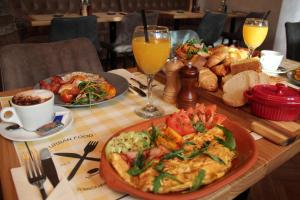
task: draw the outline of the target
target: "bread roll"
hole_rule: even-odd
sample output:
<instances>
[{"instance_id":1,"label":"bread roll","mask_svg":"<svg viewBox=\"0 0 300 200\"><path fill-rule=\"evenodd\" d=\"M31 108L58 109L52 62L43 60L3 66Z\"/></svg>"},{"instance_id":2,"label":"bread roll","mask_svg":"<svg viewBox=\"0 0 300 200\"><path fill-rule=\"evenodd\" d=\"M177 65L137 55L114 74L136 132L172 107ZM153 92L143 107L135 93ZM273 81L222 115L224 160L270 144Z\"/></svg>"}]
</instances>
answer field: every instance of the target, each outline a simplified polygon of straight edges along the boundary
<instances>
[{"instance_id":1,"label":"bread roll","mask_svg":"<svg viewBox=\"0 0 300 200\"><path fill-rule=\"evenodd\" d=\"M261 65L259 59L255 57L255 58L246 59L237 61L233 63L231 63L230 68L231 72L233 75L244 71L251 70L259 72L261 72Z\"/></svg>"},{"instance_id":2,"label":"bread roll","mask_svg":"<svg viewBox=\"0 0 300 200\"><path fill-rule=\"evenodd\" d=\"M195 55L191 60L193 66L197 67L199 71L200 69L200 67L204 67L205 63L206 65L207 59L203 57L200 55Z\"/></svg>"},{"instance_id":3,"label":"bread roll","mask_svg":"<svg viewBox=\"0 0 300 200\"><path fill-rule=\"evenodd\" d=\"M217 76L222 76L222 77L226 75L230 72L228 66L227 68L224 64L220 64L220 65L213 66L211 69L213 73L214 72Z\"/></svg>"},{"instance_id":4,"label":"bread roll","mask_svg":"<svg viewBox=\"0 0 300 200\"><path fill-rule=\"evenodd\" d=\"M223 88L223 100L226 104L234 107L238 107L242 106L246 103L246 99L244 96L244 92L248 90L252 87L258 84L268 84L269 82L268 76L263 73L259 73L255 71L251 70L246 70L248 71L241 72L232 76L232 78L231 78L224 83Z\"/></svg>"},{"instance_id":5,"label":"bread roll","mask_svg":"<svg viewBox=\"0 0 300 200\"><path fill-rule=\"evenodd\" d=\"M220 63L226 58L228 53L226 52L218 52L216 53L215 53L211 56L209 58L206 64L206 67L210 68L214 66L219 64Z\"/></svg>"},{"instance_id":6,"label":"bread roll","mask_svg":"<svg viewBox=\"0 0 300 200\"><path fill-rule=\"evenodd\" d=\"M214 54L215 54L220 52L225 53L223 52L228 53L229 49L229 47L228 46L220 45L216 47L211 49L213 55Z\"/></svg>"},{"instance_id":7,"label":"bread roll","mask_svg":"<svg viewBox=\"0 0 300 200\"><path fill-rule=\"evenodd\" d=\"M218 79L216 75L209 69L205 67L199 67L199 77L198 81L199 83L199 87L209 91L216 91L218 87Z\"/></svg>"}]
</instances>

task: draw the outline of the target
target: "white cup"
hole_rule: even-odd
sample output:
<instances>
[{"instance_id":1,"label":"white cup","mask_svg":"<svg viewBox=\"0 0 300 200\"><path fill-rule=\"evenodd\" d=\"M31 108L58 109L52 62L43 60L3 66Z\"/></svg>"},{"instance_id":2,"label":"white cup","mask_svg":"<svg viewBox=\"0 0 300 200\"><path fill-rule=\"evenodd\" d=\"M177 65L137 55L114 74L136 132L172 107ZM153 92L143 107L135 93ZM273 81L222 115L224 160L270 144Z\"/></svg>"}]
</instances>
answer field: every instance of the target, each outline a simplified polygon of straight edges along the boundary
<instances>
[{"instance_id":1,"label":"white cup","mask_svg":"<svg viewBox=\"0 0 300 200\"><path fill-rule=\"evenodd\" d=\"M263 50L262 52L261 50L261 55L260 62L262 65L263 70L265 70L270 72L274 71L273 72L277 70L281 63L283 58L283 54L280 53L280 52L268 50Z\"/></svg>"},{"instance_id":2,"label":"white cup","mask_svg":"<svg viewBox=\"0 0 300 200\"><path fill-rule=\"evenodd\" d=\"M11 103L12 107L7 107L2 109L0 115L2 121L7 122L15 123L17 124L24 129L30 131L35 131L42 126L46 124L51 122L53 120L54 112L54 95L51 91L45 90L28 90L30 91L21 92L16 95L25 94L27 95L33 92L33 95L40 95L48 97L46 101L44 102L32 105L19 105L15 104L12 100Z\"/></svg>"}]
</instances>

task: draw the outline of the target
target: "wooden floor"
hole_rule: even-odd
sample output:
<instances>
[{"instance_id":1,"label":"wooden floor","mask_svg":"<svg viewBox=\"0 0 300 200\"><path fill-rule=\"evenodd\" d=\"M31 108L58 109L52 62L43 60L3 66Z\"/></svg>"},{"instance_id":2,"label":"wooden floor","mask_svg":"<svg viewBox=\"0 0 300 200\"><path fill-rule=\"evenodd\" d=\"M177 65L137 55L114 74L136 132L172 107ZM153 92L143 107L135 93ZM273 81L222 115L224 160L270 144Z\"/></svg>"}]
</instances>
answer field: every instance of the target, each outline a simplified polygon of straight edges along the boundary
<instances>
[{"instance_id":1,"label":"wooden floor","mask_svg":"<svg viewBox=\"0 0 300 200\"><path fill-rule=\"evenodd\" d=\"M248 200L300 200L300 153L299 153L289 161L279 168L270 174L265 178L251 188L251 191Z\"/></svg>"}]
</instances>

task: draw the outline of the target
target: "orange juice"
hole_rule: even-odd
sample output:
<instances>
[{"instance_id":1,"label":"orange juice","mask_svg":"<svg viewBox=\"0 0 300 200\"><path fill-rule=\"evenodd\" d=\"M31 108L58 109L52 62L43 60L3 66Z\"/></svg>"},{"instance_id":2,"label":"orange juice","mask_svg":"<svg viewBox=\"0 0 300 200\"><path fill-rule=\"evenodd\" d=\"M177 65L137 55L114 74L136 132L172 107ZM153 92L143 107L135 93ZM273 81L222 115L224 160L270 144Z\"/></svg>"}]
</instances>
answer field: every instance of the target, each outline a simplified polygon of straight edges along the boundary
<instances>
[{"instance_id":1,"label":"orange juice","mask_svg":"<svg viewBox=\"0 0 300 200\"><path fill-rule=\"evenodd\" d=\"M158 39L150 38L150 42L145 42L145 38L143 37L137 37L132 40L132 46L135 59L138 65L143 71L146 74L156 74L163 66L166 62L169 56L170 52L170 43L169 39Z\"/></svg>"},{"instance_id":2,"label":"orange juice","mask_svg":"<svg viewBox=\"0 0 300 200\"><path fill-rule=\"evenodd\" d=\"M261 45L265 39L267 35L268 31L268 27L266 26L259 26L244 24L243 29L243 37L245 42L248 47L248 48L255 49Z\"/></svg>"}]
</instances>

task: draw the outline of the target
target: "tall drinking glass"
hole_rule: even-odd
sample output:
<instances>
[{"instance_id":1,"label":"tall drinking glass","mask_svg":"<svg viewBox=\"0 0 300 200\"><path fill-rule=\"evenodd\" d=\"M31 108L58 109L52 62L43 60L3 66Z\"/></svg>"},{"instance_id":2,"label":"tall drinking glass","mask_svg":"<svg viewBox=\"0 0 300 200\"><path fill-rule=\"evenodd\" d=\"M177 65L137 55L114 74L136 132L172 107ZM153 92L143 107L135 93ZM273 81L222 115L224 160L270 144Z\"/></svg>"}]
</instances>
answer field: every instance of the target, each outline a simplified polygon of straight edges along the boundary
<instances>
[{"instance_id":1,"label":"tall drinking glass","mask_svg":"<svg viewBox=\"0 0 300 200\"><path fill-rule=\"evenodd\" d=\"M147 76L148 94L148 100L147 104L143 107L135 110L136 114L143 118L151 118L160 116L163 114L163 110L158 107L153 105L152 100L152 84L154 76L164 65L169 57L171 44L170 43L170 36L169 31L167 27L161 26L150 25L147 26L148 30L149 41L147 42L145 41L144 30L144 26L137 26L134 32L132 42L133 53L138 66Z\"/></svg>"},{"instance_id":2,"label":"tall drinking glass","mask_svg":"<svg viewBox=\"0 0 300 200\"><path fill-rule=\"evenodd\" d=\"M268 32L268 21L266 20L261 19L257 18L247 18L243 26L243 35L244 41L247 46L249 50L249 57L250 59L255 49L259 47L262 44L266 37Z\"/></svg>"}]
</instances>

